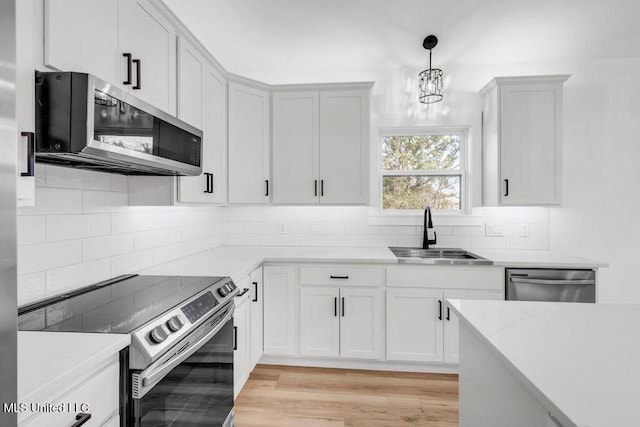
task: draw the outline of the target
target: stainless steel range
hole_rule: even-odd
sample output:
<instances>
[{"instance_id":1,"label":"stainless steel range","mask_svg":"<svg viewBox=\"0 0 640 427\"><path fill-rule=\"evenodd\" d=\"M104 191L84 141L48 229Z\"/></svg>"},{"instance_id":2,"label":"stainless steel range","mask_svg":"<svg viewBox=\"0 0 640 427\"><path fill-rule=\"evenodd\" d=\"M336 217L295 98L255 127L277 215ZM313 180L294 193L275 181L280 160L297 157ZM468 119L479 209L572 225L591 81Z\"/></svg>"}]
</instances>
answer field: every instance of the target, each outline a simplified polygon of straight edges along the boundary
<instances>
[{"instance_id":1,"label":"stainless steel range","mask_svg":"<svg viewBox=\"0 0 640 427\"><path fill-rule=\"evenodd\" d=\"M120 333L131 334L131 346L121 352L121 401L120 416L122 426L233 426L233 351L235 338L233 325L234 297L240 292L229 278L216 277L127 276L84 288L71 294L53 298L20 308L18 321L20 330Z\"/></svg>"}]
</instances>

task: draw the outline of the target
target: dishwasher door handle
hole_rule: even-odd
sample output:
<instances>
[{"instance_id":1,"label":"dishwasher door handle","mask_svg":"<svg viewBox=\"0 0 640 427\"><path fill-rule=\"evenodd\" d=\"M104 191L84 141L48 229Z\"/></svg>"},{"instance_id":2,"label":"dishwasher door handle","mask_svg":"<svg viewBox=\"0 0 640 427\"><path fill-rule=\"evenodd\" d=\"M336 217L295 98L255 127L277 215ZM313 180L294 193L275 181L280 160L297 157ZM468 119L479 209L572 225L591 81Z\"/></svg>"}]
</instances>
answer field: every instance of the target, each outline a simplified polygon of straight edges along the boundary
<instances>
[{"instance_id":1,"label":"dishwasher door handle","mask_svg":"<svg viewBox=\"0 0 640 427\"><path fill-rule=\"evenodd\" d=\"M594 285L596 280L590 279L537 279L517 277L511 277L510 281L514 283L534 284L547 285Z\"/></svg>"}]
</instances>

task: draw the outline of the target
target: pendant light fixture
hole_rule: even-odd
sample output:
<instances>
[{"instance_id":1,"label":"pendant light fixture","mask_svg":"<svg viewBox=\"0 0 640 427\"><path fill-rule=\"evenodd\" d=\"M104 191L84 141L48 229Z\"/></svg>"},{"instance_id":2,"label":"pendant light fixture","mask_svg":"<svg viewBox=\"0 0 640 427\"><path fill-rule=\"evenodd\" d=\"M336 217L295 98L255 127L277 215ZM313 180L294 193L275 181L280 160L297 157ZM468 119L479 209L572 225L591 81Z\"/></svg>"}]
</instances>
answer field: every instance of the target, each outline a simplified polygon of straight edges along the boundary
<instances>
[{"instance_id":1,"label":"pendant light fixture","mask_svg":"<svg viewBox=\"0 0 640 427\"><path fill-rule=\"evenodd\" d=\"M443 83L443 73L441 69L432 68L431 63L431 52L438 42L436 35L428 35L423 42L423 47L429 51L429 69L422 71L419 75L419 102L426 104L429 104L442 101L443 97L442 93Z\"/></svg>"}]
</instances>

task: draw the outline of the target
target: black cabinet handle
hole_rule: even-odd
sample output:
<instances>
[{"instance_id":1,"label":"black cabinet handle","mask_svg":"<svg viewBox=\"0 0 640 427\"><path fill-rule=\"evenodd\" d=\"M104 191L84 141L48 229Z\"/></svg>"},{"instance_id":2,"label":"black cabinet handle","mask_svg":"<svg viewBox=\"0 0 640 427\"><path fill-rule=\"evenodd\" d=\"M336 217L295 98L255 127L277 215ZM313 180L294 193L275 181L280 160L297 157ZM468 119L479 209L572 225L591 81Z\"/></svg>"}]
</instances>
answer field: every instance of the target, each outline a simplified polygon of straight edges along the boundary
<instances>
[{"instance_id":1,"label":"black cabinet handle","mask_svg":"<svg viewBox=\"0 0 640 427\"><path fill-rule=\"evenodd\" d=\"M141 61L138 59L133 59L132 61L136 66L136 83L132 88L132 89L137 90L141 89Z\"/></svg>"},{"instance_id":2,"label":"black cabinet handle","mask_svg":"<svg viewBox=\"0 0 640 427\"><path fill-rule=\"evenodd\" d=\"M344 280L349 279L349 277L348 275L342 276L330 275L330 279L339 279Z\"/></svg>"},{"instance_id":3,"label":"black cabinet handle","mask_svg":"<svg viewBox=\"0 0 640 427\"><path fill-rule=\"evenodd\" d=\"M439 308L439 314L438 319L441 320L442 320L442 307L443 309L442 304L442 300L438 300Z\"/></svg>"},{"instance_id":4,"label":"black cabinet handle","mask_svg":"<svg viewBox=\"0 0 640 427\"><path fill-rule=\"evenodd\" d=\"M321 180L321 188L320 195L323 196L324 196L324 180Z\"/></svg>"},{"instance_id":5,"label":"black cabinet handle","mask_svg":"<svg viewBox=\"0 0 640 427\"><path fill-rule=\"evenodd\" d=\"M238 349L237 344L237 326L234 326L233 329L233 350L237 350Z\"/></svg>"},{"instance_id":6,"label":"black cabinet handle","mask_svg":"<svg viewBox=\"0 0 640 427\"><path fill-rule=\"evenodd\" d=\"M35 168L35 134L32 132L21 132L21 136L27 137L27 172L22 172L20 176L34 176Z\"/></svg>"},{"instance_id":7,"label":"black cabinet handle","mask_svg":"<svg viewBox=\"0 0 640 427\"><path fill-rule=\"evenodd\" d=\"M335 297L334 298L334 317L337 317L337 299L339 298Z\"/></svg>"},{"instance_id":8,"label":"black cabinet handle","mask_svg":"<svg viewBox=\"0 0 640 427\"><path fill-rule=\"evenodd\" d=\"M204 174L206 182L206 188L204 191L204 193L212 193L211 186L211 182L210 178L212 174L208 173L205 172Z\"/></svg>"},{"instance_id":9,"label":"black cabinet handle","mask_svg":"<svg viewBox=\"0 0 640 427\"><path fill-rule=\"evenodd\" d=\"M124 86L125 85L131 85L132 83L132 54L130 53L123 53L123 57L127 58L127 77L125 81L123 81Z\"/></svg>"},{"instance_id":10,"label":"black cabinet handle","mask_svg":"<svg viewBox=\"0 0 640 427\"><path fill-rule=\"evenodd\" d=\"M317 196L318 196L318 180L314 180L314 195Z\"/></svg>"},{"instance_id":11,"label":"black cabinet handle","mask_svg":"<svg viewBox=\"0 0 640 427\"><path fill-rule=\"evenodd\" d=\"M505 185L505 193L504 195L505 197L509 195L509 181L508 179L504 179Z\"/></svg>"},{"instance_id":12,"label":"black cabinet handle","mask_svg":"<svg viewBox=\"0 0 640 427\"><path fill-rule=\"evenodd\" d=\"M79 427L86 423L91 417L91 414L87 413L78 413L75 418L76 422L75 423L70 426L72 427Z\"/></svg>"},{"instance_id":13,"label":"black cabinet handle","mask_svg":"<svg viewBox=\"0 0 640 427\"><path fill-rule=\"evenodd\" d=\"M450 321L450 309L451 308L447 307L447 311L446 320L449 321Z\"/></svg>"},{"instance_id":14,"label":"black cabinet handle","mask_svg":"<svg viewBox=\"0 0 640 427\"><path fill-rule=\"evenodd\" d=\"M269 180L265 180L265 196L269 196Z\"/></svg>"},{"instance_id":15,"label":"black cabinet handle","mask_svg":"<svg viewBox=\"0 0 640 427\"><path fill-rule=\"evenodd\" d=\"M345 298L343 297L341 298L342 312L342 317L346 316L345 315Z\"/></svg>"},{"instance_id":16,"label":"black cabinet handle","mask_svg":"<svg viewBox=\"0 0 640 427\"><path fill-rule=\"evenodd\" d=\"M255 295L253 299L252 298L252 302L257 302L258 300L258 283L256 282L252 282L252 283L254 286Z\"/></svg>"}]
</instances>

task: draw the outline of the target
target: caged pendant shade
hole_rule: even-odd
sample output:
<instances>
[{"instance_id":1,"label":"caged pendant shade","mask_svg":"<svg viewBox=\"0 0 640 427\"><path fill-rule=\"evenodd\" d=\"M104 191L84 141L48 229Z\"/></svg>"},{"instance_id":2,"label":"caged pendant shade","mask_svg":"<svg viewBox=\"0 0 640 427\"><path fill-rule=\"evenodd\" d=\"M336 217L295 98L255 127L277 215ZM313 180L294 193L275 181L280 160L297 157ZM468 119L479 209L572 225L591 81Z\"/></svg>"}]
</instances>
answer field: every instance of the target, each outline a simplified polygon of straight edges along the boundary
<instances>
[{"instance_id":1,"label":"caged pendant shade","mask_svg":"<svg viewBox=\"0 0 640 427\"><path fill-rule=\"evenodd\" d=\"M442 91L443 85L443 73L441 69L434 69L431 65L431 52L438 42L436 35L428 35L423 42L423 47L429 51L429 69L422 71L419 75L419 102L426 104L442 101L443 97Z\"/></svg>"}]
</instances>

